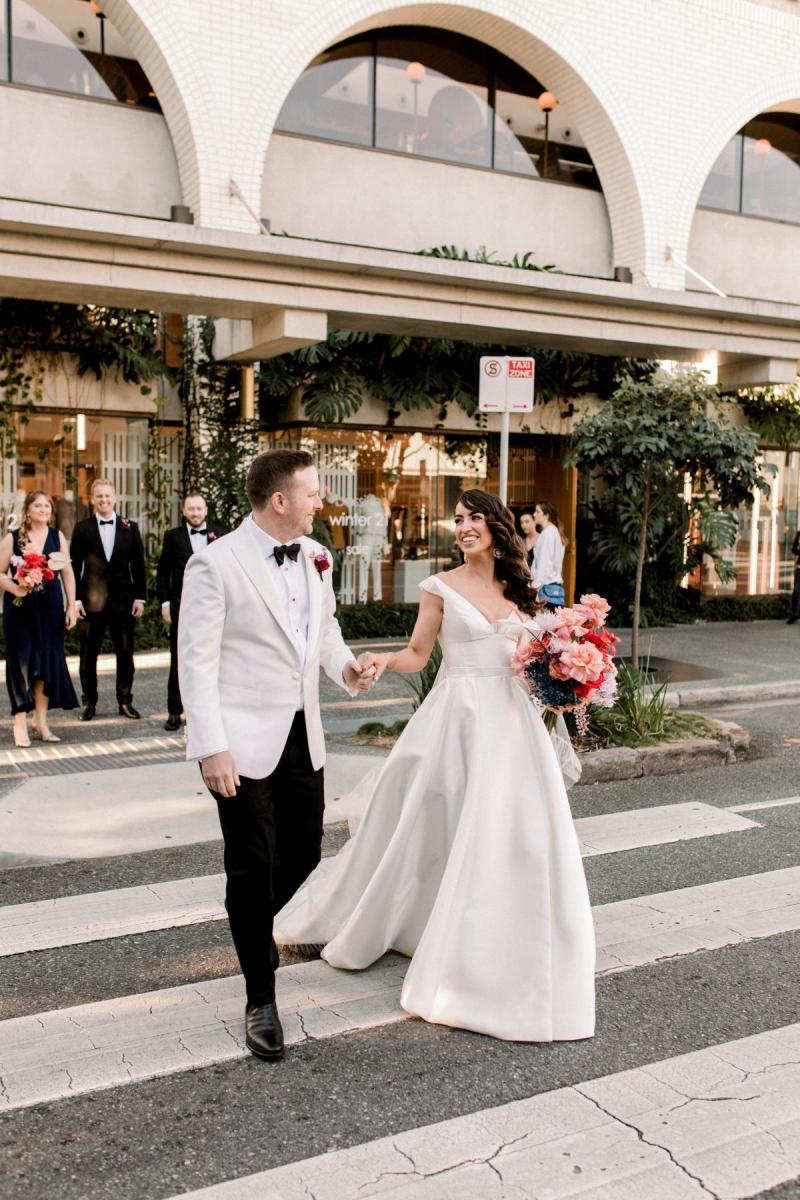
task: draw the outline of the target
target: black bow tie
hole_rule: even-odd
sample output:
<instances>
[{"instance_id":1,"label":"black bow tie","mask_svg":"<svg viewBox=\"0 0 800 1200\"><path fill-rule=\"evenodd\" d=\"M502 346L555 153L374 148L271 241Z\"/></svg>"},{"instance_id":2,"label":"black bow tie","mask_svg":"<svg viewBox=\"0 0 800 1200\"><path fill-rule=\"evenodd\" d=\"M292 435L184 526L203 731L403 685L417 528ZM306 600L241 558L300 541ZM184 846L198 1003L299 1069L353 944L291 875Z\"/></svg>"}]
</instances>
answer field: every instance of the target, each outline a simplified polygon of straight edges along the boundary
<instances>
[{"instance_id":1,"label":"black bow tie","mask_svg":"<svg viewBox=\"0 0 800 1200\"><path fill-rule=\"evenodd\" d=\"M202 528L191 528L190 533L193 535L206 535L207 531L206 526Z\"/></svg>"},{"instance_id":2,"label":"black bow tie","mask_svg":"<svg viewBox=\"0 0 800 1200\"><path fill-rule=\"evenodd\" d=\"M284 560L287 556L291 561L296 561L300 550L299 542L288 545L282 545L276 546L273 553L276 561L280 567Z\"/></svg>"},{"instance_id":3,"label":"black bow tie","mask_svg":"<svg viewBox=\"0 0 800 1200\"><path fill-rule=\"evenodd\" d=\"M100 526L107 525L112 525L115 523L114 519L110 519L106 520L100 519L99 522Z\"/></svg>"}]
</instances>

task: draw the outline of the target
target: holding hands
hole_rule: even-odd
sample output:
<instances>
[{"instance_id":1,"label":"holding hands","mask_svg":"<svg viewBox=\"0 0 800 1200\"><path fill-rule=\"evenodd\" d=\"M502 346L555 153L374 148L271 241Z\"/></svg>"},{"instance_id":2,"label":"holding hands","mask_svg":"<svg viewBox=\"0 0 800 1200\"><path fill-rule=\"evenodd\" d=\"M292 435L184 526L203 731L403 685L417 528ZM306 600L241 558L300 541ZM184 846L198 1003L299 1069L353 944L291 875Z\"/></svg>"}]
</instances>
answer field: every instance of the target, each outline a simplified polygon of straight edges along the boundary
<instances>
[{"instance_id":1,"label":"holding hands","mask_svg":"<svg viewBox=\"0 0 800 1200\"><path fill-rule=\"evenodd\" d=\"M362 669L363 674L362 677L367 676L371 681L371 686L377 683L384 671L389 667L394 655L390 653L376 654L369 652L364 652L358 657L358 662Z\"/></svg>"},{"instance_id":2,"label":"holding hands","mask_svg":"<svg viewBox=\"0 0 800 1200\"><path fill-rule=\"evenodd\" d=\"M363 662L364 658L369 656L362 654L357 661L347 663L343 672L343 677L348 688L363 692L371 690L377 680L373 670Z\"/></svg>"}]
</instances>

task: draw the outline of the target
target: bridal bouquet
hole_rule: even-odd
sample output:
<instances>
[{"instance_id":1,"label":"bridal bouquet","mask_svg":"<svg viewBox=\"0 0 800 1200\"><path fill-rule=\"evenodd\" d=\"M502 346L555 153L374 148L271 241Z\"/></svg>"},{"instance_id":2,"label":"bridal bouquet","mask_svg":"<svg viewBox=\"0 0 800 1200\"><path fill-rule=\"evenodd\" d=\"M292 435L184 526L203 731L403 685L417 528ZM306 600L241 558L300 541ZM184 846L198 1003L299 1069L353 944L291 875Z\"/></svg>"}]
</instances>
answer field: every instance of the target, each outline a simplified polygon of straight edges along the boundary
<instances>
[{"instance_id":1,"label":"bridal bouquet","mask_svg":"<svg viewBox=\"0 0 800 1200\"><path fill-rule=\"evenodd\" d=\"M613 659L618 638L604 626L611 606L599 595L586 593L574 607L536 614L529 640L519 643L511 662L528 684L531 698L550 714L574 712L579 733L588 732L586 708L589 703L612 708L616 695L616 669Z\"/></svg>"},{"instance_id":2,"label":"bridal bouquet","mask_svg":"<svg viewBox=\"0 0 800 1200\"><path fill-rule=\"evenodd\" d=\"M21 555L14 555L11 559L11 565L14 569L16 582L27 589L29 593L43 591L44 583L53 579L57 570L67 564L61 560L67 557L59 553L53 554L49 557L32 550L27 550ZM25 597L16 597L13 602L15 606L22 606Z\"/></svg>"}]
</instances>

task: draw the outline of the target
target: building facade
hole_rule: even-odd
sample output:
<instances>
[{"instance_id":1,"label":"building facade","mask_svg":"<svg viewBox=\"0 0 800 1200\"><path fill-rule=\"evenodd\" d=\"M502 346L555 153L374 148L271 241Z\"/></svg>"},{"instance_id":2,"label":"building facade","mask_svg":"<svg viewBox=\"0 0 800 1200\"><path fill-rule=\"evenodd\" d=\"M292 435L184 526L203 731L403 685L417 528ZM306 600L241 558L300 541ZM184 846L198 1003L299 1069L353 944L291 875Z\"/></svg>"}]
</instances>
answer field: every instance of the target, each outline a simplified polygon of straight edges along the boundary
<instances>
[{"instance_id":1,"label":"building facade","mask_svg":"<svg viewBox=\"0 0 800 1200\"><path fill-rule=\"evenodd\" d=\"M796 375L800 336L800 11L796 0L653 0L647 5L586 0L482 0L395 5L383 0L169 0L0 0L0 294L35 298L121 304L217 316L219 355L246 363L320 340L331 327L403 332L711 362L725 386L790 382ZM357 550L355 510L330 532L342 544L341 597L407 597L418 572L448 558L451 495L466 481L492 482L492 440L471 421L430 423L404 415L386 437L385 416L364 411L353 429L319 430L297 413L264 436L309 441L331 481L330 503L379 500L387 523L382 552ZM6 492L42 480L57 493L67 468L39 452L65 415L76 418L62 455L79 465L76 504L92 467L119 480L130 511L136 510L151 405L140 397L110 400L100 385L75 398L52 386L22 435L16 477L4 480ZM787 587L800 495L796 458L766 449L778 472L770 504L742 515L736 589L760 593ZM517 504L556 495L573 528L577 482L553 468L554 415L542 414L542 429L517 433L510 498ZM343 495L344 462L355 468L354 495ZM419 255L443 245L454 249L447 260ZM178 421L178 410L162 407L161 418Z\"/></svg>"}]
</instances>

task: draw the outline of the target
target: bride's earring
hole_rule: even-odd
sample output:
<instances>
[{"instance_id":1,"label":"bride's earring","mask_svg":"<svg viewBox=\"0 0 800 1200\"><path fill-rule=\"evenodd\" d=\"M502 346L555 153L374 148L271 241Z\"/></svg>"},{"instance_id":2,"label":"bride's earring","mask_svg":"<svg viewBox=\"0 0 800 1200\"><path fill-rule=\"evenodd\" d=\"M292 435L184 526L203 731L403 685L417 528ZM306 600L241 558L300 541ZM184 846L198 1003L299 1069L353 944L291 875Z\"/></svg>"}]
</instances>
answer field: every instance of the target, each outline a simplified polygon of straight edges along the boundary
<instances>
[{"instance_id":1,"label":"bride's earring","mask_svg":"<svg viewBox=\"0 0 800 1200\"><path fill-rule=\"evenodd\" d=\"M499 549L495 549L493 552L494 558L498 559L503 557L503 551Z\"/></svg>"}]
</instances>

